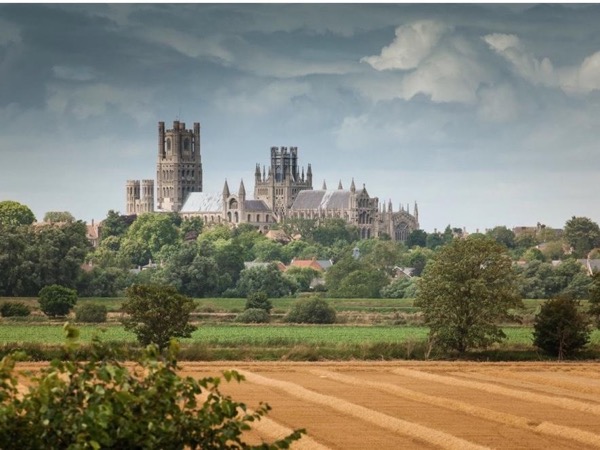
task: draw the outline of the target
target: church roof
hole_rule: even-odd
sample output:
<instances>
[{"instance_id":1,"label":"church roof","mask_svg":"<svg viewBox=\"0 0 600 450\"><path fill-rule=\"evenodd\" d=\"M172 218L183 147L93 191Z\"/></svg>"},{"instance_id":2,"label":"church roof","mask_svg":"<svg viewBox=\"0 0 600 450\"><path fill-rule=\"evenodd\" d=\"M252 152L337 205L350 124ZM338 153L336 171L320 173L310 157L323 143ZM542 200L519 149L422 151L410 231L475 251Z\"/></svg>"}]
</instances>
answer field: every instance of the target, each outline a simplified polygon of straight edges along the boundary
<instances>
[{"instance_id":1,"label":"church roof","mask_svg":"<svg viewBox=\"0 0 600 450\"><path fill-rule=\"evenodd\" d=\"M217 212L223 212L223 198L221 194L201 192L190 192L188 195L179 213Z\"/></svg>"},{"instance_id":2,"label":"church roof","mask_svg":"<svg viewBox=\"0 0 600 450\"><path fill-rule=\"evenodd\" d=\"M350 209L352 193L348 190L304 190L299 192L291 208L293 210L307 210L311 209L315 210L319 209Z\"/></svg>"},{"instance_id":3,"label":"church roof","mask_svg":"<svg viewBox=\"0 0 600 450\"><path fill-rule=\"evenodd\" d=\"M244 205L245 211L254 212L270 212L270 210L266 204L261 200L245 200Z\"/></svg>"}]
</instances>

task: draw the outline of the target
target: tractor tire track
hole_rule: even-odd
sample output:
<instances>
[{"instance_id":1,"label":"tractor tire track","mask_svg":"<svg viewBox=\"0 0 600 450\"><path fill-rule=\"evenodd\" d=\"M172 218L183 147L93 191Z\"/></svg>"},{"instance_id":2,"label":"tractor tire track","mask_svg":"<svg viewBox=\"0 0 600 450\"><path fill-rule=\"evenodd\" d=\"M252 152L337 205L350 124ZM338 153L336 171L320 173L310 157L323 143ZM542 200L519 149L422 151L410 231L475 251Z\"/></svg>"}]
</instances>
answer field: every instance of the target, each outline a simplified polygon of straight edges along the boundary
<instances>
[{"instance_id":1,"label":"tractor tire track","mask_svg":"<svg viewBox=\"0 0 600 450\"><path fill-rule=\"evenodd\" d=\"M409 400L447 409L452 411L459 412L475 417L495 422L552 437L559 437L597 448L600 448L600 435L570 427L555 424L547 421L539 423L534 422L529 418L501 412L473 405L460 401L426 394L389 383L375 382L362 379L325 370L313 369L308 372L318 376L324 376L336 381L355 386L366 387L383 391Z\"/></svg>"},{"instance_id":2,"label":"tractor tire track","mask_svg":"<svg viewBox=\"0 0 600 450\"><path fill-rule=\"evenodd\" d=\"M359 419L389 430L447 450L479 450L488 448L444 432L411 422L405 421L338 398L321 394L307 389L297 384L266 377L243 370L237 370L245 377L248 382L260 385L277 388L300 399L330 408L342 413Z\"/></svg>"},{"instance_id":3,"label":"tractor tire track","mask_svg":"<svg viewBox=\"0 0 600 450\"><path fill-rule=\"evenodd\" d=\"M429 381L452 386L456 386L479 390L493 394L502 395L522 400L526 400L538 403L546 404L574 411L584 412L589 414L600 415L600 405L591 404L582 401L564 398L559 398L546 395L528 392L521 390L509 388L492 384L458 378L450 376L437 375L426 372L400 368L398 369L393 369L392 372L399 375L407 376L425 381Z\"/></svg>"}]
</instances>

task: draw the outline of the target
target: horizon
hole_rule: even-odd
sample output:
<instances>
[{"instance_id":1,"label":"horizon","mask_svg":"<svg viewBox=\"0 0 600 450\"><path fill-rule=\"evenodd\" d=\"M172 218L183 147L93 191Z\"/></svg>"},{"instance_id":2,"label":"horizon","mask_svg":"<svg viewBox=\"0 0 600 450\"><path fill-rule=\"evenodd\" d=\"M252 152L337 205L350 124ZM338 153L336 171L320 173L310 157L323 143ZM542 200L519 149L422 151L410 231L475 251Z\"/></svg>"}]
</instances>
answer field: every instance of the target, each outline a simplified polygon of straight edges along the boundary
<instances>
[{"instance_id":1,"label":"horizon","mask_svg":"<svg viewBox=\"0 0 600 450\"><path fill-rule=\"evenodd\" d=\"M242 180L252 193L255 164L268 165L270 146L298 147L299 165L312 165L315 189L325 180L330 189L352 181L386 204L391 199L394 207L418 204L421 229L443 231L447 225L472 232L499 227L535 226L538 222L559 229L574 215L600 221L593 181L600 172L597 135L600 128L600 5L357 4L0 4L0 200L14 200L29 206L40 222L47 211L69 211L79 220L100 222L111 209L125 214L125 184L128 179L156 179L157 122L200 122L204 192L221 192L225 179L234 187Z\"/></svg>"}]
</instances>

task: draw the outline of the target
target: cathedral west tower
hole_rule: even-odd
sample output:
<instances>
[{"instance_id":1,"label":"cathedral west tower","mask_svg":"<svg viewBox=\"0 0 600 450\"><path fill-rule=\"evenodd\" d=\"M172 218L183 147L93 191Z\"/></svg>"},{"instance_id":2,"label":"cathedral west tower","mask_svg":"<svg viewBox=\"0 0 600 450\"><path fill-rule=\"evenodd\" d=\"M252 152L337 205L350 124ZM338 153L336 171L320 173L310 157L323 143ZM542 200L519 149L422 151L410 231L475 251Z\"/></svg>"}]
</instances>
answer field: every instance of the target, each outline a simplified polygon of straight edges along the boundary
<instances>
[{"instance_id":1,"label":"cathedral west tower","mask_svg":"<svg viewBox=\"0 0 600 450\"><path fill-rule=\"evenodd\" d=\"M200 126L198 122L194 123L193 129L186 129L185 122L174 121L172 129L165 130L164 122L158 122L158 142L157 179L157 210L179 212L189 192L202 192L202 167L200 149Z\"/></svg>"}]
</instances>

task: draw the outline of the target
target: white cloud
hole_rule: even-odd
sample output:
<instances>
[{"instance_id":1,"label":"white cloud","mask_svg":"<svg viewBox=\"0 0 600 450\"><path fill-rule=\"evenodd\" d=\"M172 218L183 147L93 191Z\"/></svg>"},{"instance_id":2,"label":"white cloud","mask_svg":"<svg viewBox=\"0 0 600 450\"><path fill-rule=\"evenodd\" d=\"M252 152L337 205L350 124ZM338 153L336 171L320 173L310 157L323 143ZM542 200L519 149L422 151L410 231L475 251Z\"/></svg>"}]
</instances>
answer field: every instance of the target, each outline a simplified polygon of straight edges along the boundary
<instances>
[{"instance_id":1,"label":"white cloud","mask_svg":"<svg viewBox=\"0 0 600 450\"><path fill-rule=\"evenodd\" d=\"M539 84L547 86L553 86L557 84L557 79L554 68L549 58L537 59L532 55L525 51L521 44L520 40L516 35L496 34L487 35L483 37L484 41L495 51L511 63L518 74L533 84Z\"/></svg>"},{"instance_id":2,"label":"white cloud","mask_svg":"<svg viewBox=\"0 0 600 450\"><path fill-rule=\"evenodd\" d=\"M483 37L490 47L508 61L513 67L516 73L531 83L552 87L558 87L567 93L585 93L600 89L600 51L586 57L579 66L567 66L555 68L551 61L547 58L539 59L525 50L518 37L514 35L498 34L490 34Z\"/></svg>"},{"instance_id":3,"label":"white cloud","mask_svg":"<svg viewBox=\"0 0 600 450\"><path fill-rule=\"evenodd\" d=\"M449 29L444 25L434 21L420 21L411 24L398 27L395 32L396 36L393 42L382 49L380 55L376 55L362 58L360 62L366 62L377 70L385 70L394 69L407 70L415 68L430 54L432 50L437 44L441 36Z\"/></svg>"}]
</instances>

